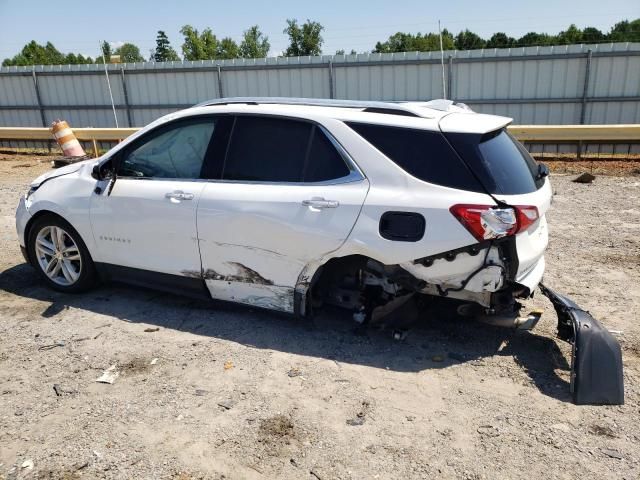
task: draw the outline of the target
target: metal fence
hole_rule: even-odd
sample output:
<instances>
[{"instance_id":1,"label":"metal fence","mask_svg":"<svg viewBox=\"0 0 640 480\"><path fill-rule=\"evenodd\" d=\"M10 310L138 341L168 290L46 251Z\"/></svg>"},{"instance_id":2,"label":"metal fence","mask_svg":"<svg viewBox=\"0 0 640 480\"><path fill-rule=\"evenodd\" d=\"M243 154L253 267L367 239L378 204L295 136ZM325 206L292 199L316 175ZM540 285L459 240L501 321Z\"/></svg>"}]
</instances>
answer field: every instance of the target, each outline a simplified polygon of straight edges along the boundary
<instances>
[{"instance_id":1,"label":"metal fence","mask_svg":"<svg viewBox=\"0 0 640 480\"><path fill-rule=\"evenodd\" d=\"M415 52L408 53L228 60L192 62L147 63L107 65L119 127L136 127L145 125L157 117L211 98L238 96L276 96L379 100L424 100L443 97L441 52ZM623 124L640 123L640 42L444 52L445 85L449 98L469 104L475 111L511 116L516 124ZM69 65L65 66L0 67L0 126L40 127L49 125L55 118L63 118L75 127L114 127L115 123L103 65Z\"/></svg>"}]
</instances>

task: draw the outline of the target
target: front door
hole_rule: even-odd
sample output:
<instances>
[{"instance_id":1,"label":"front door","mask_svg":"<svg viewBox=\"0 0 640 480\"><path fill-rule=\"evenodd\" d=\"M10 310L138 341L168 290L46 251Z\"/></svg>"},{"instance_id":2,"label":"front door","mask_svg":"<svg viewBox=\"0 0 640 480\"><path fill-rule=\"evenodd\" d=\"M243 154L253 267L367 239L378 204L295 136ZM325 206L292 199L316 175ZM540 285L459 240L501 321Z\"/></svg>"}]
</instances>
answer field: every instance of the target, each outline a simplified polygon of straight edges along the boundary
<instances>
[{"instance_id":1,"label":"front door","mask_svg":"<svg viewBox=\"0 0 640 480\"><path fill-rule=\"evenodd\" d=\"M91 210L91 221L95 239L98 246L98 259L103 263L168 274L187 276L199 276L201 267L197 238L196 221L196 209L205 184L201 177L203 162L214 131L215 119L210 117L196 117L189 119L176 121L152 131L141 137L116 156L117 178L111 190L107 189L93 199Z\"/></svg>"},{"instance_id":2,"label":"front door","mask_svg":"<svg viewBox=\"0 0 640 480\"><path fill-rule=\"evenodd\" d=\"M206 183L196 212L204 279L213 297L293 313L293 293L298 278L306 265L337 249L343 244L356 221L368 190L368 182L323 128L307 122L264 116L237 116L231 129L231 136L225 157L220 181Z\"/></svg>"}]
</instances>

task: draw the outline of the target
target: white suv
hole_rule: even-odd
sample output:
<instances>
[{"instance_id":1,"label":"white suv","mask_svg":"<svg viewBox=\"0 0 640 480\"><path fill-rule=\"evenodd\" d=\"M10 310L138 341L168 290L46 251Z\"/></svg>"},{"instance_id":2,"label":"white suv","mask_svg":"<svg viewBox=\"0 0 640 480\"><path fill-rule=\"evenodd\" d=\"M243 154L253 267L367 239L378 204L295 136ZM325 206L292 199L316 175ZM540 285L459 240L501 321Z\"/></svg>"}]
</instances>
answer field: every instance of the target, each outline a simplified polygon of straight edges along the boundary
<instances>
[{"instance_id":1,"label":"white suv","mask_svg":"<svg viewBox=\"0 0 640 480\"><path fill-rule=\"evenodd\" d=\"M515 299L530 296L542 277L548 237L545 216L552 197L546 167L537 164L505 128L512 119L476 113L451 101L387 103L265 98L237 98L212 101L158 119L109 151L103 157L66 166L37 178L20 202L16 216L18 234L25 256L49 286L64 292L78 292L92 286L99 277L193 295L230 301L306 316L326 303L351 309L359 322L383 314L417 294L456 299L490 314L514 310Z\"/></svg>"}]
</instances>

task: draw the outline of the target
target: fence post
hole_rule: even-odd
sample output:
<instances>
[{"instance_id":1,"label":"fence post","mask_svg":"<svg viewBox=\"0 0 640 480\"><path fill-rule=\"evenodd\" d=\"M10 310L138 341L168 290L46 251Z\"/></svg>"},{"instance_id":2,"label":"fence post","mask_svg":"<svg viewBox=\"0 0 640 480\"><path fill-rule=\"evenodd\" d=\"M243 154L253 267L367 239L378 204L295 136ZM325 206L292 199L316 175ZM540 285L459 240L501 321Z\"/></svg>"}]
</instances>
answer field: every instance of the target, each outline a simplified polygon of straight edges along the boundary
<instances>
[{"instance_id":1,"label":"fence post","mask_svg":"<svg viewBox=\"0 0 640 480\"><path fill-rule=\"evenodd\" d=\"M334 73L333 64L332 60L329 60L328 66L329 70L329 93L330 99L334 99L335 98L334 87Z\"/></svg>"},{"instance_id":2,"label":"fence post","mask_svg":"<svg viewBox=\"0 0 640 480\"><path fill-rule=\"evenodd\" d=\"M125 77L124 67L121 66L121 82L122 80L123 93L126 109L128 124L129 127L133 127L132 117L127 88Z\"/></svg>"},{"instance_id":3,"label":"fence post","mask_svg":"<svg viewBox=\"0 0 640 480\"><path fill-rule=\"evenodd\" d=\"M37 79L35 68L32 71L32 75L37 103L40 114L42 126L47 127L45 118L44 109L42 105L40 92Z\"/></svg>"},{"instance_id":4,"label":"fence post","mask_svg":"<svg viewBox=\"0 0 640 480\"><path fill-rule=\"evenodd\" d=\"M222 74L221 67L219 63L217 66L217 79L218 83L219 97L222 98L224 97L223 93Z\"/></svg>"},{"instance_id":5,"label":"fence post","mask_svg":"<svg viewBox=\"0 0 640 480\"><path fill-rule=\"evenodd\" d=\"M587 53L585 68L583 91L581 106L580 119L580 123L581 125L585 123L586 113L586 109L588 98L588 91L590 78L590 74L592 55L592 51L590 48ZM577 160L581 160L582 156L583 143L580 140L577 145Z\"/></svg>"},{"instance_id":6,"label":"fence post","mask_svg":"<svg viewBox=\"0 0 640 480\"><path fill-rule=\"evenodd\" d=\"M452 55L449 55L448 59L447 74L447 90L449 98L449 99L453 100L454 98L452 88L452 78L453 72L452 74L453 59Z\"/></svg>"}]
</instances>

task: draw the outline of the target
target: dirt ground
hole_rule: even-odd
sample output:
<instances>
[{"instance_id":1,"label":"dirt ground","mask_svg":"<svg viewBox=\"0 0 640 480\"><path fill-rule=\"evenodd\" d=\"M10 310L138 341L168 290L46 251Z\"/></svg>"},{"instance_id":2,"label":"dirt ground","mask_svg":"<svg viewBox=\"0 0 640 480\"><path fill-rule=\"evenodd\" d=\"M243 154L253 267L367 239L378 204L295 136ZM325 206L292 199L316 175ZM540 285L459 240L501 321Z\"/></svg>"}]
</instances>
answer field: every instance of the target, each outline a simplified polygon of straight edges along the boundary
<instances>
[{"instance_id":1,"label":"dirt ground","mask_svg":"<svg viewBox=\"0 0 640 480\"><path fill-rule=\"evenodd\" d=\"M527 304L546 309L534 332L514 332L446 318L427 318L401 342L393 341L387 330L356 336L348 316L330 311L310 322L240 307L201 302L142 289L112 285L79 296L61 295L45 288L20 255L14 227L14 209L30 180L49 166L40 158L0 156L0 478L53 478L291 479L536 478L572 479L607 478L639 479L640 467L640 177L599 176L592 185L571 183L572 176L553 174L554 203L548 216L551 234L545 282L576 301L617 334L623 347L626 405L609 407L574 406L570 401L568 379L570 347L555 338L555 313L541 294ZM112 385L94 381L113 364L120 373Z\"/></svg>"}]
</instances>

